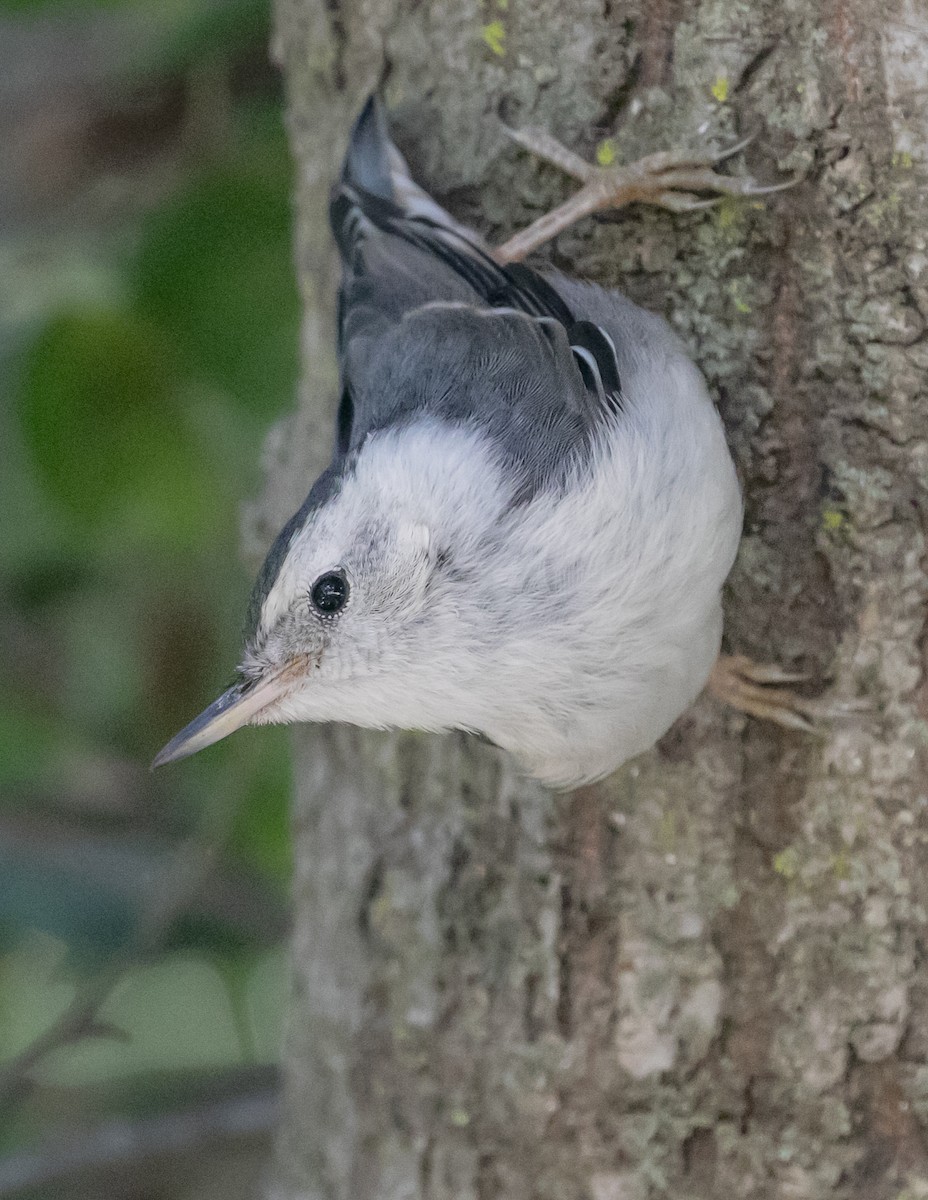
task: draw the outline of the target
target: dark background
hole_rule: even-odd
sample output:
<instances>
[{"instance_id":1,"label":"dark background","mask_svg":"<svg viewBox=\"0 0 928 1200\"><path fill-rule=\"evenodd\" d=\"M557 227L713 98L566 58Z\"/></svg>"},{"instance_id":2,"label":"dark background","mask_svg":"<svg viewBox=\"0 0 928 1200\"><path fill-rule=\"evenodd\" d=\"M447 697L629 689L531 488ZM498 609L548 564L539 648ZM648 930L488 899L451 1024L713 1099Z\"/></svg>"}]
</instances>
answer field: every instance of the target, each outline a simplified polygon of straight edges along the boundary
<instances>
[{"instance_id":1,"label":"dark background","mask_svg":"<svg viewBox=\"0 0 928 1200\"><path fill-rule=\"evenodd\" d=\"M286 965L283 949L290 853L286 814L290 770L282 731L248 731L183 764L149 774L154 752L227 683L240 653L239 632L254 564L240 561L248 501L260 490L260 447L274 420L292 406L298 347L298 306L291 261L291 165L282 124L280 81L268 58L270 12L257 0L137 0L114 3L0 2L0 692L0 1196L203 1197L245 1195L260 1171L273 1125Z\"/></svg>"}]
</instances>

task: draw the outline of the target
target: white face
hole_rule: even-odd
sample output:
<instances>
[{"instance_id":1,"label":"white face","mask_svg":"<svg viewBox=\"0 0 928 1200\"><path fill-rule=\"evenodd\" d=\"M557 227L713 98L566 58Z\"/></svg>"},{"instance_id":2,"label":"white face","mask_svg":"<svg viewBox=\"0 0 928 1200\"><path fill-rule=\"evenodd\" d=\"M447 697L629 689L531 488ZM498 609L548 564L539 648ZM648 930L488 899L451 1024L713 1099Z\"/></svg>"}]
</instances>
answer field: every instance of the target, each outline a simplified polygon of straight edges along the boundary
<instances>
[{"instance_id":1,"label":"white face","mask_svg":"<svg viewBox=\"0 0 928 1200\"><path fill-rule=\"evenodd\" d=\"M511 508L511 489L487 446L475 432L424 420L418 424L370 436L336 492L308 514L305 524L295 533L263 600L241 667L241 678L170 741L154 760L155 767L190 755L246 725L300 721L343 721L362 726L437 729L480 726L470 719L474 699L493 676L472 649L481 639L487 607L485 565L498 539L501 518Z\"/></svg>"},{"instance_id":2,"label":"white face","mask_svg":"<svg viewBox=\"0 0 928 1200\"><path fill-rule=\"evenodd\" d=\"M350 494L341 493L313 515L295 539L264 602L254 641L247 649L242 672L249 678L261 678L289 663L301 663L305 687L296 688L263 715L264 720L324 719L326 684L344 685L384 672L427 620L438 558L438 545L429 526L409 515L366 514L359 520ZM298 714L293 707L298 692L306 692Z\"/></svg>"},{"instance_id":3,"label":"white face","mask_svg":"<svg viewBox=\"0 0 928 1200\"><path fill-rule=\"evenodd\" d=\"M499 480L474 436L458 431L427 426L372 438L339 491L315 511L295 537L262 606L256 632L241 668L247 679L263 679L293 663L289 684L278 699L250 718L252 723L338 719L372 726L409 725L438 728L453 721L440 677L442 655L460 635L455 626L462 564L479 559L481 539L507 505Z\"/></svg>"},{"instance_id":4,"label":"white face","mask_svg":"<svg viewBox=\"0 0 928 1200\"><path fill-rule=\"evenodd\" d=\"M467 724L468 704L475 687L486 687L487 671L476 668L468 674L468 632L479 631L483 613L471 603L470 625L460 612L474 590L479 591L488 550L512 497L496 464L479 436L459 428L425 423L371 436L337 492L312 511L291 542L264 600L241 667L242 678L183 730L157 755L155 766L192 754L246 724L341 720L362 726L440 729Z\"/></svg>"}]
</instances>

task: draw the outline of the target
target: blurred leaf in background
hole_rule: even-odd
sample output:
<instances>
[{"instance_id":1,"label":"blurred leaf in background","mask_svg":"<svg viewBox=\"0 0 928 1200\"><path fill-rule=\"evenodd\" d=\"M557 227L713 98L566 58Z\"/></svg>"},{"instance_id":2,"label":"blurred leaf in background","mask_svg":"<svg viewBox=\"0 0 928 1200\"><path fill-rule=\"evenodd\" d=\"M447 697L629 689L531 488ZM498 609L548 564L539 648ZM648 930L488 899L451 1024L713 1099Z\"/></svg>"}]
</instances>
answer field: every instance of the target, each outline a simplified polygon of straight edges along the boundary
<instances>
[{"instance_id":1,"label":"blurred leaf in background","mask_svg":"<svg viewBox=\"0 0 928 1200\"><path fill-rule=\"evenodd\" d=\"M24 1180L57 1197L88 1194L80 1170L70 1184L55 1173L54 1140L98 1122L132 1114L150 1120L180 1103L227 1103L230 1090L268 1087L253 1070L276 1061L285 988L281 949L290 864L288 755L281 731L248 731L184 765L151 777L146 767L155 749L224 685L240 653L239 630L250 581L238 558L239 506L259 489L258 460L264 434L292 407L297 367L299 308L291 261L291 167L282 126L278 82L267 62L269 8L251 0L0 0L0 268L13 286L0 295L0 384L8 401L0 411L0 507L10 516L0 543L0 650L8 667L0 679L0 1071L50 1029L98 972L122 965L98 1012L101 1036L82 1036L50 1050L7 1095L0 1132L0 1196ZM153 943L139 934L174 854L191 840L214 847L202 886ZM199 1176L181 1155L158 1183L128 1156L100 1195L196 1196ZM247 1185L249 1170L239 1170L223 1195ZM258 1155L264 1135L241 1152Z\"/></svg>"}]
</instances>

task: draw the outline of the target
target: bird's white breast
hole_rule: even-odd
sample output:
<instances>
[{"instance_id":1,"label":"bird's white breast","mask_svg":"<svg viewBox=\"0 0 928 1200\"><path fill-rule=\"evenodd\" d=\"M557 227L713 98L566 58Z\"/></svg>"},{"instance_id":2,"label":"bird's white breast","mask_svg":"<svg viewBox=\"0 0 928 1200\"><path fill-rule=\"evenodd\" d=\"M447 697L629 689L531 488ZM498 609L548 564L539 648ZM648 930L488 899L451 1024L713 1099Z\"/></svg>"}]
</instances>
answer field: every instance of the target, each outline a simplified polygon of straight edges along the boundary
<instances>
[{"instance_id":1,"label":"bird's white breast","mask_svg":"<svg viewBox=\"0 0 928 1200\"><path fill-rule=\"evenodd\" d=\"M683 357L672 356L650 380L646 395L628 397L626 407L606 429L591 465L578 470L572 483L560 492L544 494L511 515L506 548L488 560L487 594L506 598L507 612L487 614L492 625L511 631L498 641L484 668L492 675L492 688L483 699L488 711L473 724L519 757L531 773L557 786L598 778L652 745L702 690L718 652L722 622L720 592L735 556L741 529L741 495L720 421L696 369Z\"/></svg>"}]
</instances>

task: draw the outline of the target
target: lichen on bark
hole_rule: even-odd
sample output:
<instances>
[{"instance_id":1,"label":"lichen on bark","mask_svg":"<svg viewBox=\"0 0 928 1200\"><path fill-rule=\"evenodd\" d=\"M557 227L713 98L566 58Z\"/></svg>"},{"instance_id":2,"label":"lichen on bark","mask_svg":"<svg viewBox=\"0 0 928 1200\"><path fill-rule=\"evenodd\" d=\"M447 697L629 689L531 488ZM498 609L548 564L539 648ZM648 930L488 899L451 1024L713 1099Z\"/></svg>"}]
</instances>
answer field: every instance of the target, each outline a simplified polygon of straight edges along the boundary
<instances>
[{"instance_id":1,"label":"lichen on bark","mask_svg":"<svg viewBox=\"0 0 928 1200\"><path fill-rule=\"evenodd\" d=\"M265 540L301 498L327 453L335 377L331 337L336 268L325 225L327 196L359 98L382 78L401 144L420 178L459 216L499 240L566 195L570 183L508 145L499 124L537 123L591 156L606 138L620 157L756 131L746 166L762 179L802 173L798 186L767 203L730 203L683 218L637 209L563 234L547 255L559 267L624 291L670 318L703 368L722 410L747 493L746 537L725 599L730 648L805 668L840 698L871 704L813 739L749 722L702 699L655 749L601 785L559 798L519 778L494 750L465 739L318 729L296 731L296 865L292 1008L286 1052L287 1108L272 1196L337 1200L654 1200L659 1197L883 1200L928 1196L928 985L923 954L928 848L925 513L928 495L926 164L928 21L913 0L896 0L878 14L862 0L640 0L507 0L423 5L407 0L279 0L276 50L285 72L297 176L297 262L306 305L302 406L272 462L256 540Z\"/></svg>"}]
</instances>

